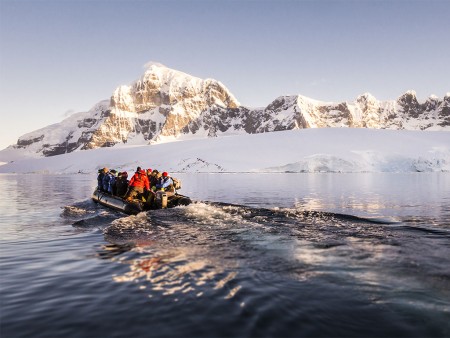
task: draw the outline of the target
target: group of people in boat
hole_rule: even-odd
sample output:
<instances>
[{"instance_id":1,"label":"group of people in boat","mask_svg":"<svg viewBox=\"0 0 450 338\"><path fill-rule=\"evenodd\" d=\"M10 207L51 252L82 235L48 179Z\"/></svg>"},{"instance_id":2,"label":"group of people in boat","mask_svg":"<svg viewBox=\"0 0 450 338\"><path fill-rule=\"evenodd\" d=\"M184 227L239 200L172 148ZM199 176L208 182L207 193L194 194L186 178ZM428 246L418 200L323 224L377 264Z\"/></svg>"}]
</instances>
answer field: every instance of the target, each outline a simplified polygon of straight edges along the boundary
<instances>
[{"instance_id":1,"label":"group of people in boat","mask_svg":"<svg viewBox=\"0 0 450 338\"><path fill-rule=\"evenodd\" d=\"M150 169L145 170L138 167L129 181L127 172L119 172L113 169L110 170L106 167L99 170L97 180L98 184L97 189L100 192L107 193L124 199L128 201L139 200L150 204L154 202L158 194L163 192L168 196L172 196L176 193L179 183L177 179L170 177L168 173L164 171L162 173L155 169L154 170Z\"/></svg>"}]
</instances>

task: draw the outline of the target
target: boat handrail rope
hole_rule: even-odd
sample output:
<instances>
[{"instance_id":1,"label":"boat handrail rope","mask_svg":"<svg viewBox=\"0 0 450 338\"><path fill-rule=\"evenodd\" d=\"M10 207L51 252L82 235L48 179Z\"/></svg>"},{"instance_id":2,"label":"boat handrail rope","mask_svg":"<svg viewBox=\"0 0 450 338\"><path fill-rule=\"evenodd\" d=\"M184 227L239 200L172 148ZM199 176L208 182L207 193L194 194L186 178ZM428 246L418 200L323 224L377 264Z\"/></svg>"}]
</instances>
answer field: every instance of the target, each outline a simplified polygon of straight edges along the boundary
<instances>
[{"instance_id":1,"label":"boat handrail rope","mask_svg":"<svg viewBox=\"0 0 450 338\"><path fill-rule=\"evenodd\" d=\"M100 192L99 195L99 200L100 202L105 195L105 193Z\"/></svg>"}]
</instances>

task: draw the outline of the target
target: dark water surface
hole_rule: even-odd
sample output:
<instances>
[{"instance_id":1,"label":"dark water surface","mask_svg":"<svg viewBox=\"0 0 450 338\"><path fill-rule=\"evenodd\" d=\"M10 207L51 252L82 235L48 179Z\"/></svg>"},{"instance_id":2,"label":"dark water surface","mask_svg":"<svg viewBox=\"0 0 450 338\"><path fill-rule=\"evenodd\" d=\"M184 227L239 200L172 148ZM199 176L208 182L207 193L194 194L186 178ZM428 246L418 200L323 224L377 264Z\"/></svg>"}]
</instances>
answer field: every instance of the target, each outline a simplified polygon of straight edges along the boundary
<instances>
[{"instance_id":1,"label":"dark water surface","mask_svg":"<svg viewBox=\"0 0 450 338\"><path fill-rule=\"evenodd\" d=\"M184 183L181 192L199 202L189 206L128 216L95 205L89 198L95 185L95 175L0 175L1 292L0 333L1 337L262 337L450 337L450 174L406 174L178 174Z\"/></svg>"}]
</instances>

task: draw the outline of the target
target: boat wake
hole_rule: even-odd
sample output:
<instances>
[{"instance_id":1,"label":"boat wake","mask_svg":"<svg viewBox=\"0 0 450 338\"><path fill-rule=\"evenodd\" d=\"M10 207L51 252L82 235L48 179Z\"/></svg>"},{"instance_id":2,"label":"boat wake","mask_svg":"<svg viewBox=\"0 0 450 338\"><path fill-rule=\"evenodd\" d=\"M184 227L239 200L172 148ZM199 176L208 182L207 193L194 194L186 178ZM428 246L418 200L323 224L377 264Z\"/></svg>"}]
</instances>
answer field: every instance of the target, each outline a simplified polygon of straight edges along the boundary
<instances>
[{"instance_id":1,"label":"boat wake","mask_svg":"<svg viewBox=\"0 0 450 338\"><path fill-rule=\"evenodd\" d=\"M119 212L105 208L89 201L84 201L64 208L60 216L73 221L72 225L76 227L97 227L101 225L106 226L104 232L108 239L130 239L153 234L162 228L172 228L178 225L197 227L236 228L249 227L273 229L283 227L293 230L313 225L317 228L351 226L360 226L373 224L384 225L393 225L400 224L400 221L392 218L364 217L346 214L308 210L297 208L257 208L241 205L217 202L196 202L188 206L142 212L136 215L126 216Z\"/></svg>"},{"instance_id":2,"label":"boat wake","mask_svg":"<svg viewBox=\"0 0 450 338\"><path fill-rule=\"evenodd\" d=\"M329 212L309 211L292 208L256 208L240 205L212 202L197 202L188 206L178 207L170 209L156 210L134 216L123 217L115 219L104 230L105 239L114 243L121 244L133 241L139 242L144 240L153 239L172 241L179 239L186 241L193 241L189 237L194 231L196 240L217 240L221 231L230 235L234 234L259 231L265 233L275 233L283 235L287 235L309 240L331 235L340 237L344 236L377 235L383 226L397 224L397 220L381 218L369 218Z\"/></svg>"},{"instance_id":3,"label":"boat wake","mask_svg":"<svg viewBox=\"0 0 450 338\"><path fill-rule=\"evenodd\" d=\"M94 203L90 200L75 203L75 204L63 207L63 211L61 213L61 217L72 224L72 226L79 228L91 228L104 227L108 226L115 220L123 216L123 214L117 211L106 209Z\"/></svg>"},{"instance_id":4,"label":"boat wake","mask_svg":"<svg viewBox=\"0 0 450 338\"><path fill-rule=\"evenodd\" d=\"M147 288L153 297L156 292L165 295L178 295L191 292L198 297L212 290L221 290L218 294L225 299L234 298L246 282L247 278L260 279L256 283L266 284L265 277L275 281L282 276L286 279L307 280L324 276L335 271L345 271L350 277L361 269L378 264L394 267L397 263L397 253L400 249L419 261L426 258L416 254L417 246L431 237L417 239L409 228L411 225L391 219L354 216L346 214L305 210L298 208L257 208L241 205L212 202L195 202L190 205L149 211L130 216L96 206L93 202L84 202L64 209L62 216L71 220L73 226L84 231L101 229L106 243L100 243L95 249L95 256L103 260L110 260L126 266L112 276L117 283L134 282L141 289Z\"/></svg>"},{"instance_id":5,"label":"boat wake","mask_svg":"<svg viewBox=\"0 0 450 338\"><path fill-rule=\"evenodd\" d=\"M64 208L61 216L70 221L74 227L87 229L92 228L101 228L107 241L119 245L145 243L149 241L186 241L190 243L194 241L210 241L225 236L219 232L225 232L231 236L236 233L257 232L273 234L284 236L293 236L301 240L313 241L324 247L336 245L344 238L377 238L381 240L388 240L385 236L385 228L401 228L407 231L420 231L439 235L450 236L449 232L445 229L417 224L407 219L401 220L390 217L366 217L340 213L309 210L305 210L299 207L289 208L258 208L241 205L217 202L195 202L190 205L166 209L154 210L125 217L123 213L105 208L90 201L84 201Z\"/></svg>"}]
</instances>

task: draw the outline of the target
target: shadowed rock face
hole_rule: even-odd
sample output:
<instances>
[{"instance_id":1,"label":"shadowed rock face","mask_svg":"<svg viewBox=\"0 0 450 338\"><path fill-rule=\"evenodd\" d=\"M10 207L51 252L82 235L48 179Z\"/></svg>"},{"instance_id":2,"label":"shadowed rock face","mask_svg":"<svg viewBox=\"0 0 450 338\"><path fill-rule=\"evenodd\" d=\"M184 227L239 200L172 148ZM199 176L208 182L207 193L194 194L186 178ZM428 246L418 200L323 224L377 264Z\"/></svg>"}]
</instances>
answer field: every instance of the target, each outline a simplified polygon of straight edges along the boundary
<instances>
[{"instance_id":1,"label":"shadowed rock face","mask_svg":"<svg viewBox=\"0 0 450 338\"><path fill-rule=\"evenodd\" d=\"M438 111L438 117L441 121L437 124L442 127L450 127L450 95L446 95L440 108Z\"/></svg>"},{"instance_id":2,"label":"shadowed rock face","mask_svg":"<svg viewBox=\"0 0 450 338\"><path fill-rule=\"evenodd\" d=\"M402 110L404 115L411 118L418 118L424 111L424 110L417 100L417 99L414 93L408 92L407 92L398 99L397 102L399 106L400 110Z\"/></svg>"},{"instance_id":3,"label":"shadowed rock face","mask_svg":"<svg viewBox=\"0 0 450 338\"><path fill-rule=\"evenodd\" d=\"M392 129L435 130L450 129L450 95L441 100L436 97L430 97L424 104L419 103L414 92L407 92L395 101L381 102L369 94L364 94L358 97L355 102L329 103L321 102L300 96L280 96L264 108L253 108L241 106L231 93L220 82L210 79L204 80L161 66L154 65L148 69L142 77L130 86L122 86L116 89L109 101L99 103L87 113L66 119L58 128L45 128L21 137L13 148L20 149L28 149L44 156L52 156L79 150L109 147L138 138L140 143L156 142L167 137L175 138L185 135L204 137L215 137L225 134L250 134L306 128L345 127Z\"/></svg>"},{"instance_id":4,"label":"shadowed rock face","mask_svg":"<svg viewBox=\"0 0 450 338\"><path fill-rule=\"evenodd\" d=\"M40 135L40 136L34 138L28 139L19 139L17 143L17 148L25 148L30 145L34 143L36 143L42 141L44 137L44 135Z\"/></svg>"}]
</instances>

